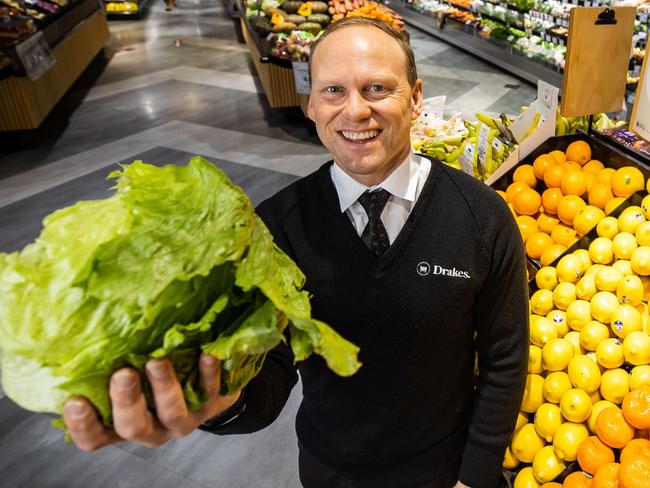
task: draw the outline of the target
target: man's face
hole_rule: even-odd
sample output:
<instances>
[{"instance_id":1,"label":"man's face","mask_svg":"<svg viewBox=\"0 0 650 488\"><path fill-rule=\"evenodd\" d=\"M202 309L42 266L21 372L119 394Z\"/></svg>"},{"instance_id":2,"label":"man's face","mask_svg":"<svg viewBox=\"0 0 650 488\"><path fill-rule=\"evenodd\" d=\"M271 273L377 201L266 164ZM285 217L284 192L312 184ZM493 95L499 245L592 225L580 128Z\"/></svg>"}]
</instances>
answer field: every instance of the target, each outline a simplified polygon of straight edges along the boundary
<instances>
[{"instance_id":1,"label":"man's face","mask_svg":"<svg viewBox=\"0 0 650 488\"><path fill-rule=\"evenodd\" d=\"M332 154L335 162L347 173L359 181L369 186L380 183L406 158L410 149L409 131L411 121L416 119L421 111L422 99L421 80L412 88L408 82L405 55L396 41L386 33L374 27L352 26L333 33L320 43L312 61L312 84L308 110L309 117L314 121L321 141Z\"/></svg>"}]
</instances>

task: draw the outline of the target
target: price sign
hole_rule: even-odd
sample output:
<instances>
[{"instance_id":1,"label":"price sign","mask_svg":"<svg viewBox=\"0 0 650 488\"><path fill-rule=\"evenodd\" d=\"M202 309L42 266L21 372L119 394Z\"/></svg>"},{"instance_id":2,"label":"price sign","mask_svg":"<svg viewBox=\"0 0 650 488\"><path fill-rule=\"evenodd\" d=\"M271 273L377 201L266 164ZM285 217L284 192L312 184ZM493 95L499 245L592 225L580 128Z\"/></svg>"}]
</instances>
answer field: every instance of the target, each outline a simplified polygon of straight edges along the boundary
<instances>
[{"instance_id":1,"label":"price sign","mask_svg":"<svg viewBox=\"0 0 650 488\"><path fill-rule=\"evenodd\" d=\"M15 47L16 53L29 79L33 81L39 78L55 64L55 60L49 47L44 38L42 31L40 31Z\"/></svg>"},{"instance_id":2,"label":"price sign","mask_svg":"<svg viewBox=\"0 0 650 488\"><path fill-rule=\"evenodd\" d=\"M647 13L640 13L639 15L639 19L641 23L646 23L648 19Z\"/></svg>"},{"instance_id":3,"label":"price sign","mask_svg":"<svg viewBox=\"0 0 650 488\"><path fill-rule=\"evenodd\" d=\"M463 152L459 157L459 162L461 166L462 171L474 177L474 166L473 166L475 158L476 149L473 143L468 141Z\"/></svg>"},{"instance_id":4,"label":"price sign","mask_svg":"<svg viewBox=\"0 0 650 488\"><path fill-rule=\"evenodd\" d=\"M296 90L297 93L302 94L310 94L310 83L308 69L308 62L299 62L293 61L292 66Z\"/></svg>"}]
</instances>

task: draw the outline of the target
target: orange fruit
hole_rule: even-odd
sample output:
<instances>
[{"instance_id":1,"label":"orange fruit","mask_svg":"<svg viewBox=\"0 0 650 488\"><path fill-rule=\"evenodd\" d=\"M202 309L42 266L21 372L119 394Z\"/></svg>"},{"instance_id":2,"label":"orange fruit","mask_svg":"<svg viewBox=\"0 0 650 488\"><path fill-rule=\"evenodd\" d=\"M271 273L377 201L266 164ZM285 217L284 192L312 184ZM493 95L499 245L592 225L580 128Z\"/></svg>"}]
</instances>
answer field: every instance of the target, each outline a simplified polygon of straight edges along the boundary
<instances>
[{"instance_id":1,"label":"orange fruit","mask_svg":"<svg viewBox=\"0 0 650 488\"><path fill-rule=\"evenodd\" d=\"M638 429L650 429L650 386L646 385L642 385L642 386L626 394L623 400L622 409L624 416L628 423Z\"/></svg>"},{"instance_id":2,"label":"orange fruit","mask_svg":"<svg viewBox=\"0 0 650 488\"><path fill-rule=\"evenodd\" d=\"M625 166L616 171L611 180L612 191L616 196L626 198L628 197L637 191L643 189L645 185L643 174L639 169L632 166Z\"/></svg>"},{"instance_id":3,"label":"orange fruit","mask_svg":"<svg viewBox=\"0 0 650 488\"><path fill-rule=\"evenodd\" d=\"M564 195L575 195L580 196L586 193L587 189L587 181L582 171L573 169L565 172L561 179L560 188Z\"/></svg>"},{"instance_id":4,"label":"orange fruit","mask_svg":"<svg viewBox=\"0 0 650 488\"><path fill-rule=\"evenodd\" d=\"M506 193L504 191L500 190L496 190L497 194L499 194L503 199L503 200L507 202Z\"/></svg>"},{"instance_id":5,"label":"orange fruit","mask_svg":"<svg viewBox=\"0 0 650 488\"><path fill-rule=\"evenodd\" d=\"M588 197L588 201L589 205L595 206L604 210L606 205L614 196L610 185L605 183L597 183L589 190Z\"/></svg>"},{"instance_id":6,"label":"orange fruit","mask_svg":"<svg viewBox=\"0 0 650 488\"><path fill-rule=\"evenodd\" d=\"M525 189L531 189L528 185L522 181L512 182L507 188L506 191L506 201L509 203L513 203L515 195L519 192Z\"/></svg>"},{"instance_id":7,"label":"orange fruit","mask_svg":"<svg viewBox=\"0 0 650 488\"><path fill-rule=\"evenodd\" d=\"M558 244L552 244L544 249L540 257L540 264L543 266L548 266L566 250L565 246Z\"/></svg>"},{"instance_id":8,"label":"orange fruit","mask_svg":"<svg viewBox=\"0 0 650 488\"><path fill-rule=\"evenodd\" d=\"M596 433L600 440L609 446L615 448L622 448L630 441L634 438L635 430L625 419L621 410L617 407L608 407L600 412L596 420Z\"/></svg>"},{"instance_id":9,"label":"orange fruit","mask_svg":"<svg viewBox=\"0 0 650 488\"><path fill-rule=\"evenodd\" d=\"M550 214L543 211L538 215L537 220L538 226L540 231L544 232L550 235L553 230L560 222L555 216Z\"/></svg>"},{"instance_id":10,"label":"orange fruit","mask_svg":"<svg viewBox=\"0 0 650 488\"><path fill-rule=\"evenodd\" d=\"M581 166L585 164L591 160L591 149L588 143L584 141L575 141L570 144L565 151L567 160L569 161L573 161L580 164Z\"/></svg>"},{"instance_id":11,"label":"orange fruit","mask_svg":"<svg viewBox=\"0 0 650 488\"><path fill-rule=\"evenodd\" d=\"M551 237L547 234L543 232L537 232L529 236L525 245L528 256L533 259L539 259L546 248L552 245L553 241Z\"/></svg>"},{"instance_id":12,"label":"orange fruit","mask_svg":"<svg viewBox=\"0 0 650 488\"><path fill-rule=\"evenodd\" d=\"M578 462L582 470L593 475L600 466L604 464L613 463L615 458L614 451L595 436L591 436L586 439L578 446L577 455Z\"/></svg>"},{"instance_id":13,"label":"orange fruit","mask_svg":"<svg viewBox=\"0 0 650 488\"><path fill-rule=\"evenodd\" d=\"M529 237L533 234L538 231L538 225L536 220L532 217L526 215L522 215L515 218L524 243L526 242Z\"/></svg>"},{"instance_id":14,"label":"orange fruit","mask_svg":"<svg viewBox=\"0 0 650 488\"><path fill-rule=\"evenodd\" d=\"M621 488L648 488L650 481L650 457L642 455L635 455L637 456L632 456L622 462L621 462L618 475Z\"/></svg>"},{"instance_id":15,"label":"orange fruit","mask_svg":"<svg viewBox=\"0 0 650 488\"><path fill-rule=\"evenodd\" d=\"M521 215L533 215L538 212L542 204L541 196L534 189L523 189L514 195L513 205L516 211Z\"/></svg>"},{"instance_id":16,"label":"orange fruit","mask_svg":"<svg viewBox=\"0 0 650 488\"><path fill-rule=\"evenodd\" d=\"M555 482L549 482L541 485L540 488L562 488L562 484Z\"/></svg>"},{"instance_id":17,"label":"orange fruit","mask_svg":"<svg viewBox=\"0 0 650 488\"><path fill-rule=\"evenodd\" d=\"M611 180L613 176L616 172L616 170L612 168L605 168L599 172L597 176L599 182L609 184L611 187Z\"/></svg>"},{"instance_id":18,"label":"orange fruit","mask_svg":"<svg viewBox=\"0 0 650 488\"><path fill-rule=\"evenodd\" d=\"M563 164L563 165L566 170L576 170L581 171L582 169L581 165L575 162L571 161L568 161Z\"/></svg>"},{"instance_id":19,"label":"orange fruit","mask_svg":"<svg viewBox=\"0 0 650 488\"><path fill-rule=\"evenodd\" d=\"M548 188L559 188L560 186L561 180L567 170L564 165L558 164L548 168L544 174L544 182Z\"/></svg>"},{"instance_id":20,"label":"orange fruit","mask_svg":"<svg viewBox=\"0 0 650 488\"><path fill-rule=\"evenodd\" d=\"M542 205L545 211L555 215L557 212L557 207L560 201L564 196L562 192L559 188L547 188L542 194ZM550 168L552 169L556 167Z\"/></svg>"},{"instance_id":21,"label":"orange fruit","mask_svg":"<svg viewBox=\"0 0 650 488\"><path fill-rule=\"evenodd\" d=\"M577 240L577 231L572 227L568 226L565 224L560 224L555 227L551 233L551 237L554 243L569 247Z\"/></svg>"},{"instance_id":22,"label":"orange fruit","mask_svg":"<svg viewBox=\"0 0 650 488\"><path fill-rule=\"evenodd\" d=\"M608 215L612 213L615 209L625 201L625 198L621 197L615 197L611 199L610 199L605 206L605 213Z\"/></svg>"},{"instance_id":23,"label":"orange fruit","mask_svg":"<svg viewBox=\"0 0 650 488\"><path fill-rule=\"evenodd\" d=\"M513 178L513 182L518 181L522 181L527 184L530 188L534 188L537 184L537 179L534 172L532 164L525 164L520 166L514 171Z\"/></svg>"},{"instance_id":24,"label":"orange fruit","mask_svg":"<svg viewBox=\"0 0 650 488\"><path fill-rule=\"evenodd\" d=\"M549 151L548 155L553 157L559 165L566 162L566 156L564 152L560 150L554 150L550 152Z\"/></svg>"},{"instance_id":25,"label":"orange fruit","mask_svg":"<svg viewBox=\"0 0 650 488\"><path fill-rule=\"evenodd\" d=\"M598 180L596 176L592 173L586 172L583 171L583 176L584 174L587 184L587 193L589 193L593 187L597 184L598 184Z\"/></svg>"},{"instance_id":26,"label":"orange fruit","mask_svg":"<svg viewBox=\"0 0 650 488\"><path fill-rule=\"evenodd\" d=\"M539 180L543 180L545 171L550 167L556 165L557 163L554 157L547 154L543 154L536 158L533 164L534 174Z\"/></svg>"},{"instance_id":27,"label":"orange fruit","mask_svg":"<svg viewBox=\"0 0 650 488\"><path fill-rule=\"evenodd\" d=\"M591 488L619 488L618 473L620 465L617 463L608 463L610 464L605 464L599 467L592 479L592 483Z\"/></svg>"},{"instance_id":28,"label":"orange fruit","mask_svg":"<svg viewBox=\"0 0 650 488\"><path fill-rule=\"evenodd\" d=\"M586 206L585 201L580 196L574 195L566 195L559 203L557 209L557 215L561 221L568 225L573 225L573 219L580 209Z\"/></svg>"},{"instance_id":29,"label":"orange fruit","mask_svg":"<svg viewBox=\"0 0 650 488\"><path fill-rule=\"evenodd\" d=\"M599 175L598 174L602 169L604 169L604 165L601 161L593 159L592 159L583 166L582 165L583 171L591 173L595 175Z\"/></svg>"},{"instance_id":30,"label":"orange fruit","mask_svg":"<svg viewBox=\"0 0 650 488\"><path fill-rule=\"evenodd\" d=\"M565 478L563 485L564 488L591 488L591 479L588 475L581 471L578 471L571 474Z\"/></svg>"},{"instance_id":31,"label":"orange fruit","mask_svg":"<svg viewBox=\"0 0 650 488\"><path fill-rule=\"evenodd\" d=\"M650 442L646 439L632 439L622 450L620 456L620 463L629 460L633 456L638 455L642 455L650 457Z\"/></svg>"}]
</instances>

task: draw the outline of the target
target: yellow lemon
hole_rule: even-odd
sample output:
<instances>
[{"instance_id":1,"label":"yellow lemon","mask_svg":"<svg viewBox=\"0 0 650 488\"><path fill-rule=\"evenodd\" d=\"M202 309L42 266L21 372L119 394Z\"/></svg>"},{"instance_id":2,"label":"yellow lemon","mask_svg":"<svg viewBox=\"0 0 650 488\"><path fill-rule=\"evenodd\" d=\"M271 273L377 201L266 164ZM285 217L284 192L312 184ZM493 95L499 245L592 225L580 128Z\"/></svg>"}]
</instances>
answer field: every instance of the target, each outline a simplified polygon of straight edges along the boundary
<instances>
[{"instance_id":1,"label":"yellow lemon","mask_svg":"<svg viewBox=\"0 0 650 488\"><path fill-rule=\"evenodd\" d=\"M546 317L554 324L556 328L558 333L558 337L562 338L568 333L570 329L569 329L566 317L566 312L564 311L555 309L548 313Z\"/></svg>"},{"instance_id":2,"label":"yellow lemon","mask_svg":"<svg viewBox=\"0 0 650 488\"><path fill-rule=\"evenodd\" d=\"M646 276L650 275L650 246L640 246L633 252L630 261L631 266L634 272L642 276Z\"/></svg>"},{"instance_id":3,"label":"yellow lemon","mask_svg":"<svg viewBox=\"0 0 650 488\"><path fill-rule=\"evenodd\" d=\"M630 276L625 276L619 284L616 293L620 303L630 305L635 307L640 304L644 297L644 288L642 280L637 275L628 275Z\"/></svg>"},{"instance_id":4,"label":"yellow lemon","mask_svg":"<svg viewBox=\"0 0 650 488\"><path fill-rule=\"evenodd\" d=\"M511 451L509 446L507 446L503 461L501 466L505 469L514 470L520 464L519 460L515 458Z\"/></svg>"},{"instance_id":5,"label":"yellow lemon","mask_svg":"<svg viewBox=\"0 0 650 488\"><path fill-rule=\"evenodd\" d=\"M633 252L638 246L638 244L635 235L628 232L621 232L612 239L612 244L615 257L619 259L629 260Z\"/></svg>"},{"instance_id":6,"label":"yellow lemon","mask_svg":"<svg viewBox=\"0 0 650 488\"><path fill-rule=\"evenodd\" d=\"M629 380L629 386L632 391L644 385L650 385L650 365L639 365L641 366L636 366L631 370Z\"/></svg>"},{"instance_id":7,"label":"yellow lemon","mask_svg":"<svg viewBox=\"0 0 650 488\"><path fill-rule=\"evenodd\" d=\"M543 483L548 483L557 477L566 468L566 464L556 456L553 446L545 446L534 457L532 465L534 477L539 481Z\"/></svg>"},{"instance_id":8,"label":"yellow lemon","mask_svg":"<svg viewBox=\"0 0 650 488\"><path fill-rule=\"evenodd\" d=\"M593 404L597 403L598 401L602 400L599 390L596 390L596 391L590 394L589 396L592 403Z\"/></svg>"},{"instance_id":9,"label":"yellow lemon","mask_svg":"<svg viewBox=\"0 0 650 488\"><path fill-rule=\"evenodd\" d=\"M641 203L641 207L645 217L648 219L650 215L650 195L646 195L643 199Z\"/></svg>"},{"instance_id":10,"label":"yellow lemon","mask_svg":"<svg viewBox=\"0 0 650 488\"><path fill-rule=\"evenodd\" d=\"M556 327L553 323L544 317L540 317L530 324L530 342L538 347L543 348L546 343L552 339L557 338L558 334Z\"/></svg>"},{"instance_id":11,"label":"yellow lemon","mask_svg":"<svg viewBox=\"0 0 650 488\"><path fill-rule=\"evenodd\" d=\"M556 269L550 266L546 266L538 270L535 276L535 281L538 289L542 289L553 290L558 283L557 274Z\"/></svg>"},{"instance_id":12,"label":"yellow lemon","mask_svg":"<svg viewBox=\"0 0 650 488\"><path fill-rule=\"evenodd\" d=\"M610 264L614 257L612 240L602 237L597 237L589 246L589 256L592 262L596 264L602 264L606 265Z\"/></svg>"},{"instance_id":13,"label":"yellow lemon","mask_svg":"<svg viewBox=\"0 0 650 488\"><path fill-rule=\"evenodd\" d=\"M585 235L592 228L597 225L597 224L601 218L605 217L604 211L597 207L590 205L586 205L580 209L573 219L573 225L580 235Z\"/></svg>"},{"instance_id":14,"label":"yellow lemon","mask_svg":"<svg viewBox=\"0 0 650 488\"><path fill-rule=\"evenodd\" d=\"M568 374L562 371L549 373L544 380L543 387L543 396L546 401L552 403L557 404L560 402L562 395L573 387L569 378Z\"/></svg>"},{"instance_id":15,"label":"yellow lemon","mask_svg":"<svg viewBox=\"0 0 650 488\"><path fill-rule=\"evenodd\" d=\"M528 370L528 374L539 374L543 372L542 361L542 350L540 347L533 345L529 345Z\"/></svg>"},{"instance_id":16,"label":"yellow lemon","mask_svg":"<svg viewBox=\"0 0 650 488\"><path fill-rule=\"evenodd\" d=\"M597 272L595 276L595 280L596 288L600 291L609 291L615 293L617 289L619 284L622 280L623 276L617 269L612 266L605 266Z\"/></svg>"},{"instance_id":17,"label":"yellow lemon","mask_svg":"<svg viewBox=\"0 0 650 488\"><path fill-rule=\"evenodd\" d=\"M643 326L641 313L634 307L630 305L620 304L614 311L611 316L611 325L612 329L617 336L624 339L629 333L643 330Z\"/></svg>"},{"instance_id":18,"label":"yellow lemon","mask_svg":"<svg viewBox=\"0 0 650 488\"><path fill-rule=\"evenodd\" d=\"M580 333L577 331L569 331L563 338L567 340L572 343L574 347L575 355L584 355L588 351L585 351L580 342Z\"/></svg>"},{"instance_id":19,"label":"yellow lemon","mask_svg":"<svg viewBox=\"0 0 650 488\"><path fill-rule=\"evenodd\" d=\"M542 367L547 371L562 371L568 366L569 362L574 355L574 346L568 341L561 338L556 338L548 341L544 346L542 350Z\"/></svg>"},{"instance_id":20,"label":"yellow lemon","mask_svg":"<svg viewBox=\"0 0 650 488\"><path fill-rule=\"evenodd\" d=\"M583 262L581 258L572 254L562 257L557 264L556 269L558 280L560 282L566 282L575 283L583 275Z\"/></svg>"},{"instance_id":21,"label":"yellow lemon","mask_svg":"<svg viewBox=\"0 0 650 488\"><path fill-rule=\"evenodd\" d=\"M563 423L563 420L561 410L556 404L550 403L545 403L540 406L535 414L534 421L535 428L538 434L546 440L546 442L552 442L553 436L558 427Z\"/></svg>"},{"instance_id":22,"label":"yellow lemon","mask_svg":"<svg viewBox=\"0 0 650 488\"><path fill-rule=\"evenodd\" d=\"M553 291L546 289L540 289L533 293L530 299L530 307L532 312L538 315L544 316L554 308L553 303Z\"/></svg>"},{"instance_id":23,"label":"yellow lemon","mask_svg":"<svg viewBox=\"0 0 650 488\"><path fill-rule=\"evenodd\" d=\"M587 356L585 355L578 355L571 359L569 363L568 370L569 379L575 388L581 389L590 394L599 388L601 381L601 373L597 363Z\"/></svg>"},{"instance_id":24,"label":"yellow lemon","mask_svg":"<svg viewBox=\"0 0 650 488\"><path fill-rule=\"evenodd\" d=\"M570 328L577 331L581 331L586 324L592 320L590 309L590 302L585 300L576 300L570 303L566 311L567 315L567 321Z\"/></svg>"},{"instance_id":25,"label":"yellow lemon","mask_svg":"<svg viewBox=\"0 0 650 488\"><path fill-rule=\"evenodd\" d=\"M510 447L512 453L519 461L527 463L531 463L536 453L544 447L545 443L544 439L538 435L533 424L526 424L513 435L512 441Z\"/></svg>"},{"instance_id":26,"label":"yellow lemon","mask_svg":"<svg viewBox=\"0 0 650 488\"><path fill-rule=\"evenodd\" d=\"M513 488L540 488L541 484L535 479L532 466L528 466L519 471L515 478Z\"/></svg>"},{"instance_id":27,"label":"yellow lemon","mask_svg":"<svg viewBox=\"0 0 650 488\"><path fill-rule=\"evenodd\" d=\"M646 332L640 331L633 331L624 338L623 345L623 352L626 362L635 366L648 365L650 362L650 338Z\"/></svg>"},{"instance_id":28,"label":"yellow lemon","mask_svg":"<svg viewBox=\"0 0 650 488\"><path fill-rule=\"evenodd\" d=\"M627 276L633 275L633 271L629 260L616 260L612 265L615 269L619 271L624 277Z\"/></svg>"},{"instance_id":29,"label":"yellow lemon","mask_svg":"<svg viewBox=\"0 0 650 488\"><path fill-rule=\"evenodd\" d=\"M606 266L602 264L592 264L588 269L585 274L585 276L593 276L594 278L598 271L604 267Z\"/></svg>"},{"instance_id":30,"label":"yellow lemon","mask_svg":"<svg viewBox=\"0 0 650 488\"><path fill-rule=\"evenodd\" d=\"M584 425L570 422L565 422L557 429L554 436L553 445L556 456L563 461L575 461L577 458L577 451L578 447L585 439L589 437L589 433L587 429Z\"/></svg>"},{"instance_id":31,"label":"yellow lemon","mask_svg":"<svg viewBox=\"0 0 650 488\"><path fill-rule=\"evenodd\" d=\"M600 291L593 296L590 302L590 312L593 318L601 323L608 324L610 323L611 316L616 309L620 304L617 297L612 292L604 291Z\"/></svg>"},{"instance_id":32,"label":"yellow lemon","mask_svg":"<svg viewBox=\"0 0 650 488\"><path fill-rule=\"evenodd\" d=\"M627 232L634 234L639 225L645 221L646 221L642 208L637 206L630 206L623 211L618 218L618 224L619 232Z\"/></svg>"},{"instance_id":33,"label":"yellow lemon","mask_svg":"<svg viewBox=\"0 0 650 488\"><path fill-rule=\"evenodd\" d=\"M608 216L601 219L598 223L596 229L599 237L604 237L609 239L613 239L618 232L618 220L614 217Z\"/></svg>"},{"instance_id":34,"label":"yellow lemon","mask_svg":"<svg viewBox=\"0 0 650 488\"><path fill-rule=\"evenodd\" d=\"M566 310L570 304L576 300L576 288L574 284L570 282L560 282L555 288L552 293L553 303L555 307L561 310Z\"/></svg>"},{"instance_id":35,"label":"yellow lemon","mask_svg":"<svg viewBox=\"0 0 650 488\"><path fill-rule=\"evenodd\" d=\"M524 413L526 412L518 412L517 419L514 431L516 432L518 430L529 422L528 414Z\"/></svg>"},{"instance_id":36,"label":"yellow lemon","mask_svg":"<svg viewBox=\"0 0 650 488\"><path fill-rule=\"evenodd\" d=\"M590 431L594 434L596 434L596 424L597 416L605 409L611 407L616 407L616 404L606 400L600 400L592 406L591 413L587 423Z\"/></svg>"},{"instance_id":37,"label":"yellow lemon","mask_svg":"<svg viewBox=\"0 0 650 488\"><path fill-rule=\"evenodd\" d=\"M601 394L604 399L619 405L621 404L625 395L629 392L628 373L624 370L620 368L606 370L602 376L600 391Z\"/></svg>"},{"instance_id":38,"label":"yellow lemon","mask_svg":"<svg viewBox=\"0 0 650 488\"><path fill-rule=\"evenodd\" d=\"M596 349L596 356L598 364L607 369L617 368L623 364L625 360L623 346L622 342L617 338L608 338L599 343Z\"/></svg>"},{"instance_id":39,"label":"yellow lemon","mask_svg":"<svg viewBox=\"0 0 650 488\"><path fill-rule=\"evenodd\" d=\"M625 201L625 198L621 197L617 197L610 199L606 204L604 209L606 214L610 214L619 206Z\"/></svg>"},{"instance_id":40,"label":"yellow lemon","mask_svg":"<svg viewBox=\"0 0 650 488\"><path fill-rule=\"evenodd\" d=\"M573 388L563 394L560 401L560 408L563 415L568 421L578 423L586 421L591 413L592 403L590 396L583 390L578 388Z\"/></svg>"},{"instance_id":41,"label":"yellow lemon","mask_svg":"<svg viewBox=\"0 0 650 488\"><path fill-rule=\"evenodd\" d=\"M592 264L589 254L587 249L576 249L572 254L580 258L582 262L582 272L585 273L589 268Z\"/></svg>"},{"instance_id":42,"label":"yellow lemon","mask_svg":"<svg viewBox=\"0 0 650 488\"><path fill-rule=\"evenodd\" d=\"M650 246L650 222L647 221L640 224L637 228L635 232L635 237L637 241L640 246Z\"/></svg>"},{"instance_id":43,"label":"yellow lemon","mask_svg":"<svg viewBox=\"0 0 650 488\"><path fill-rule=\"evenodd\" d=\"M528 374L527 377L524 394L520 410L527 413L534 413L541 404L544 403L543 390L544 378L537 374ZM529 462L520 458L519 459L525 462Z\"/></svg>"},{"instance_id":44,"label":"yellow lemon","mask_svg":"<svg viewBox=\"0 0 650 488\"><path fill-rule=\"evenodd\" d=\"M591 300L594 294L598 291L596 287L595 275L593 274L586 274L576 283L576 287L575 289L577 298L583 300Z\"/></svg>"},{"instance_id":45,"label":"yellow lemon","mask_svg":"<svg viewBox=\"0 0 650 488\"><path fill-rule=\"evenodd\" d=\"M580 342L583 348L588 351L596 351L599 344L610 337L610 331L608 327L597 321L591 321L585 325L580 332Z\"/></svg>"}]
</instances>

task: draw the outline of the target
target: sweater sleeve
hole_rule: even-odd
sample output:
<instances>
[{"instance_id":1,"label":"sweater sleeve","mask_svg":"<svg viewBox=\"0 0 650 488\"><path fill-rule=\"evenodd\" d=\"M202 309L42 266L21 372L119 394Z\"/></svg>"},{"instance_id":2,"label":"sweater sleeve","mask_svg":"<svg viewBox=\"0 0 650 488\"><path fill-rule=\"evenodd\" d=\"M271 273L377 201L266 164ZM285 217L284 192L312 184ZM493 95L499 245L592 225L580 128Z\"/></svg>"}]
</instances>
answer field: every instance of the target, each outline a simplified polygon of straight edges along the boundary
<instances>
[{"instance_id":1,"label":"sweater sleeve","mask_svg":"<svg viewBox=\"0 0 650 488\"><path fill-rule=\"evenodd\" d=\"M498 486L504 452L514 429L526 381L529 333L528 324L528 296L524 248L514 220L504 204L500 204L496 213L498 226L493 227L492 238L484 238L491 260L489 275L477 297L474 315L476 334L475 346L478 353L478 364L479 372L472 416L459 474L459 480L472 488L493 488Z\"/></svg>"},{"instance_id":2,"label":"sweater sleeve","mask_svg":"<svg viewBox=\"0 0 650 488\"><path fill-rule=\"evenodd\" d=\"M245 388L245 400L240 414L233 420L217 428L210 431L218 435L252 433L268 426L278 417L285 405L293 388L297 382L298 378L293 353L287 341L268 352L262 367L257 376L251 380ZM291 256L288 243L277 222L277 218L274 214L269 205L262 204L257 208L257 212L271 232L277 245Z\"/></svg>"}]
</instances>

